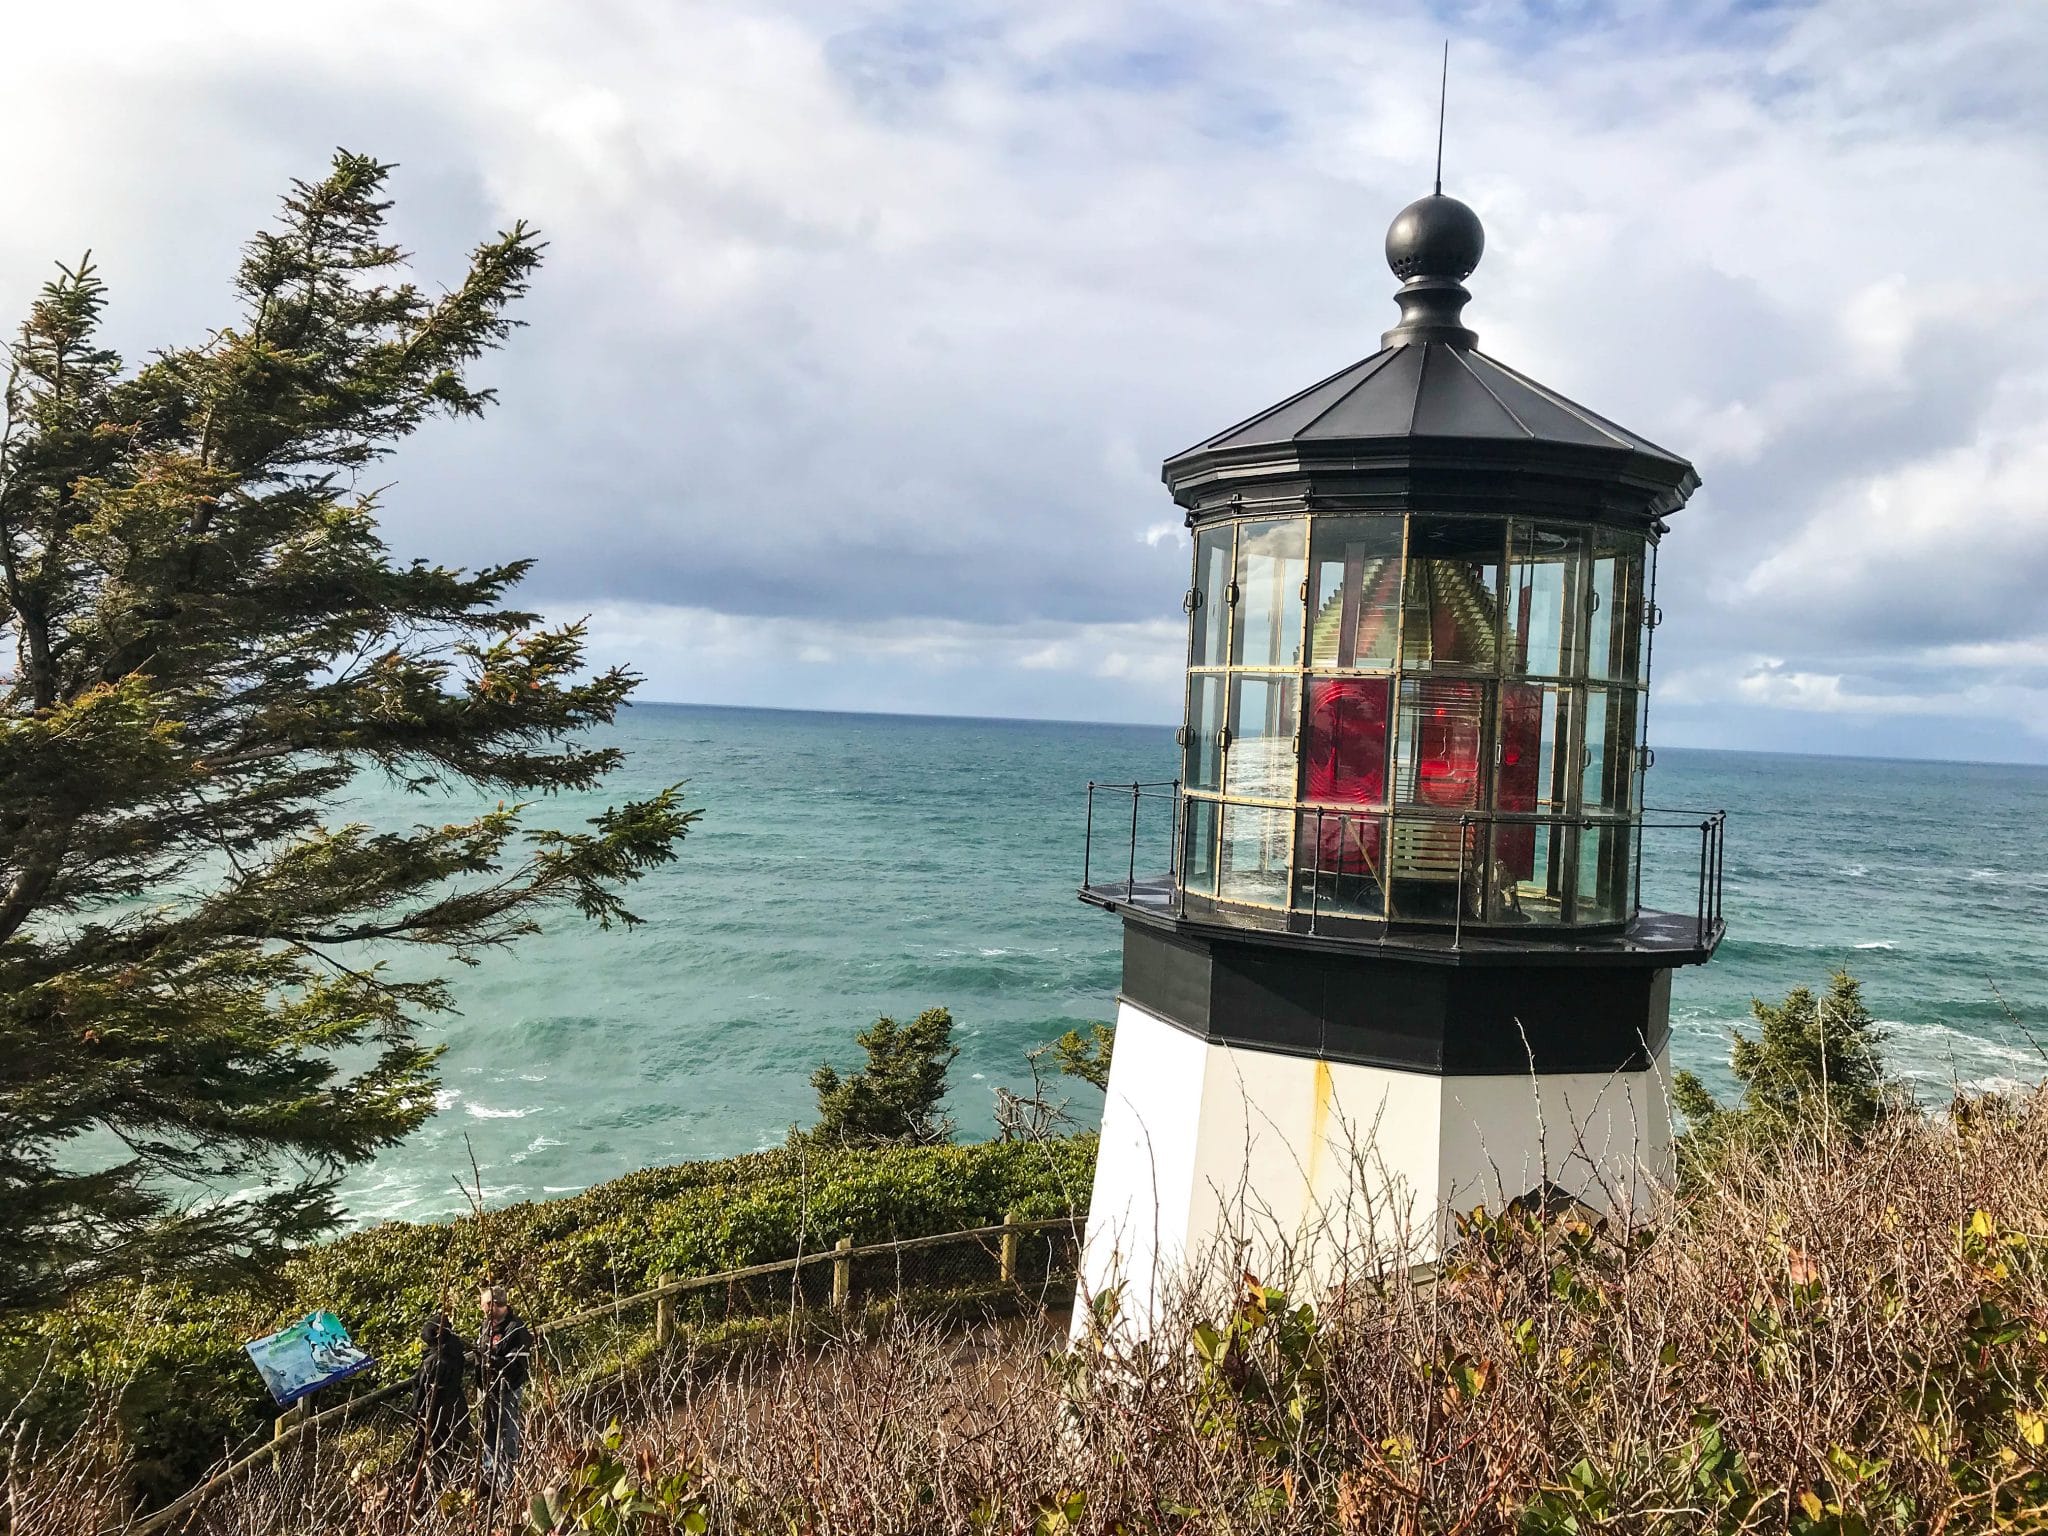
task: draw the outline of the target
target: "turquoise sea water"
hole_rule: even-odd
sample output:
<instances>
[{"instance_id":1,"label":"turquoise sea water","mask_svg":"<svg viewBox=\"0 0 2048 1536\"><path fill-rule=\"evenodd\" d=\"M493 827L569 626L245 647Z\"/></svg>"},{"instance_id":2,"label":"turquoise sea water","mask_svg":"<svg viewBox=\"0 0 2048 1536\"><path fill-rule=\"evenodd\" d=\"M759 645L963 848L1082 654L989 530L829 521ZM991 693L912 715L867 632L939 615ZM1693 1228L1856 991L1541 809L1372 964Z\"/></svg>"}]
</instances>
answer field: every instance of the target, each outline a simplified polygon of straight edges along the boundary
<instances>
[{"instance_id":1,"label":"turquoise sea water","mask_svg":"<svg viewBox=\"0 0 2048 1536\"><path fill-rule=\"evenodd\" d=\"M1024 1051L1081 1022L1110 1017L1119 976L1119 922L1077 901L1086 782L1171 779L1176 763L1168 728L637 706L615 731L630 761L601 796L567 797L538 809L559 824L681 778L705 815L675 864L649 877L631 899L645 926L611 934L563 917L539 938L453 977L461 1014L434 1027L447 1046L440 1111L423 1131L352 1177L344 1193L355 1220L457 1212L472 1151L493 1203L561 1194L648 1164L749 1151L775 1142L812 1111L808 1074L818 1061L855 1062L852 1033L878 1015L946 1004L960 1023L952 1106L965 1136L988 1133L993 1087L1024 1078ZM2048 1041L2048 769L1661 750L1648 785L1652 805L1728 808L1726 942L1712 965L1678 972L1674 1003L1676 1061L1723 1081L1727 1030L1755 995L1775 997L1842 964L1862 978L1873 1013L1892 1024L1892 1060L1938 1098L1951 1084L2038 1078L2048 1064L2001 1008L1992 987ZM1645 901L1691 911L1698 839L1684 834L1647 845ZM378 822L447 818L471 808L365 789L347 814ZM1100 1097L1080 1087L1074 1108L1091 1113Z\"/></svg>"}]
</instances>

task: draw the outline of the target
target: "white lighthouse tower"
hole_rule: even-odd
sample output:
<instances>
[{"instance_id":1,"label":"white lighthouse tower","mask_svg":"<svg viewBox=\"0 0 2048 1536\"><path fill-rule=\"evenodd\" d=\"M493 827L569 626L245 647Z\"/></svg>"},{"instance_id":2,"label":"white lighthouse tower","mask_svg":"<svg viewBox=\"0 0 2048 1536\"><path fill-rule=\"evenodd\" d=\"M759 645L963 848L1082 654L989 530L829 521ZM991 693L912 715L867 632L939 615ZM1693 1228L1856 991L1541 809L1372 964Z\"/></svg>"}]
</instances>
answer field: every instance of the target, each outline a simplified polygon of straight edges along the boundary
<instances>
[{"instance_id":1,"label":"white lighthouse tower","mask_svg":"<svg viewBox=\"0 0 2048 1536\"><path fill-rule=\"evenodd\" d=\"M1484 234L1470 208L1439 193L1403 209L1386 237L1401 316L1377 353L1167 460L1162 474L1194 537L1181 779L1167 786L1092 786L1086 899L1124 918L1124 969L1083 1269L1083 1299L1119 1284L1124 1318L1142 1321L1180 1269L1221 1244L1255 1267L1280 1247L1319 1266L1347 1262L1344 1245L1419 1263L1438 1254L1452 1213L1540 1192L1622 1215L1672 1172L1667 1047L1671 970L1708 960L1720 940L1720 814L1645 812L1642 793L1657 550L1668 519L1700 483L1691 465L1482 353L1461 317ZM1643 840L1661 832L1657 876L1697 897L1682 913L1640 905ZM1171 869L1140 865L1151 816L1171 817Z\"/></svg>"}]
</instances>

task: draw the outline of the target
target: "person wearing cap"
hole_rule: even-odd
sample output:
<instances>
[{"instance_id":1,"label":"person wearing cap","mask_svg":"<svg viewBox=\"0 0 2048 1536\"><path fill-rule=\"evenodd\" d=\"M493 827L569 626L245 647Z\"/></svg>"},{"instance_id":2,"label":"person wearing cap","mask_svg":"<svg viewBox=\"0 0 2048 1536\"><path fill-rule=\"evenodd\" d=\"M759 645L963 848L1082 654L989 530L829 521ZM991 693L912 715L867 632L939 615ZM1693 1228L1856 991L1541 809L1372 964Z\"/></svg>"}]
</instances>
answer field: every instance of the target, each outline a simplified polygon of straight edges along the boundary
<instances>
[{"instance_id":1,"label":"person wearing cap","mask_svg":"<svg viewBox=\"0 0 2048 1536\"><path fill-rule=\"evenodd\" d=\"M481 1294L483 1321L478 1348L481 1383L480 1418L486 1469L496 1481L507 1478L519 1454L522 1428L522 1393L530 1377L534 1340L530 1329L511 1308L505 1286L487 1283Z\"/></svg>"}]
</instances>

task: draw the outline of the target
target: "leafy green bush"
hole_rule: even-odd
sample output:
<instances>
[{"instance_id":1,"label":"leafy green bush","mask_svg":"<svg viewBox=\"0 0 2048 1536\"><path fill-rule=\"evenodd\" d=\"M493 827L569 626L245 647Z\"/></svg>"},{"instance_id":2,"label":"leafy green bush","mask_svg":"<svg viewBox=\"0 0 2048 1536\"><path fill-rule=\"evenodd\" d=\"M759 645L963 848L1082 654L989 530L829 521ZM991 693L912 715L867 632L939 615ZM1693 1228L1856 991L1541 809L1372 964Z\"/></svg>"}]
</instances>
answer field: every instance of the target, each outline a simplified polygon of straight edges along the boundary
<instances>
[{"instance_id":1,"label":"leafy green bush","mask_svg":"<svg viewBox=\"0 0 2048 1536\"><path fill-rule=\"evenodd\" d=\"M136 1465L139 1491L156 1498L183 1489L206 1465L265 1430L273 1410L243 1349L244 1341L318 1306L334 1311L381 1361L380 1380L397 1379L417 1365L419 1329L444 1294L452 1296L460 1323L473 1328L476 1284L485 1274L505 1278L523 1315L536 1323L649 1287L659 1277L713 1273L827 1248L843 1236L862 1244L991 1225L1013 1211L1028 1219L1085 1210L1095 1149L1093 1136L1047 1142L867 1148L794 1145L743 1157L644 1170L559 1200L522 1204L443 1224L386 1223L299 1250L263 1290L200 1289L179 1283L104 1286L44 1315L16 1318L0 1338L0 1400L48 1444L70 1433L95 1406L111 1403Z\"/></svg>"}]
</instances>

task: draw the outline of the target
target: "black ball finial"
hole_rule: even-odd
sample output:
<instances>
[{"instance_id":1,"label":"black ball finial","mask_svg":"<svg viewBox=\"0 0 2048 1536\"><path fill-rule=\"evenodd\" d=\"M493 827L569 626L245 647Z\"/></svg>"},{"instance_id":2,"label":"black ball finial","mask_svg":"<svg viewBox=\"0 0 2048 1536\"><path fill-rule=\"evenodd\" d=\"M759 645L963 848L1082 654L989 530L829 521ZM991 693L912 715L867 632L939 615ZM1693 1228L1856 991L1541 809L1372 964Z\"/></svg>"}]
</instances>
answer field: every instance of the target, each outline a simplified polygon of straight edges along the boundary
<instances>
[{"instance_id":1,"label":"black ball finial","mask_svg":"<svg viewBox=\"0 0 2048 1536\"><path fill-rule=\"evenodd\" d=\"M1476 213L1459 200L1437 193L1412 202L1398 214L1389 228L1385 245L1387 264L1404 285L1396 296L1402 310L1401 323L1382 338L1389 346L1433 340L1469 348L1476 344L1476 335L1462 326L1461 311L1470 296L1461 283L1478 265L1484 250L1484 230Z\"/></svg>"},{"instance_id":2,"label":"black ball finial","mask_svg":"<svg viewBox=\"0 0 2048 1536\"><path fill-rule=\"evenodd\" d=\"M1470 207L1456 199L1438 193L1412 202L1397 215L1388 231L1385 247L1388 264L1395 275L1405 281L1418 276L1447 278L1460 282L1476 269L1484 250L1484 231L1479 219Z\"/></svg>"}]
</instances>

